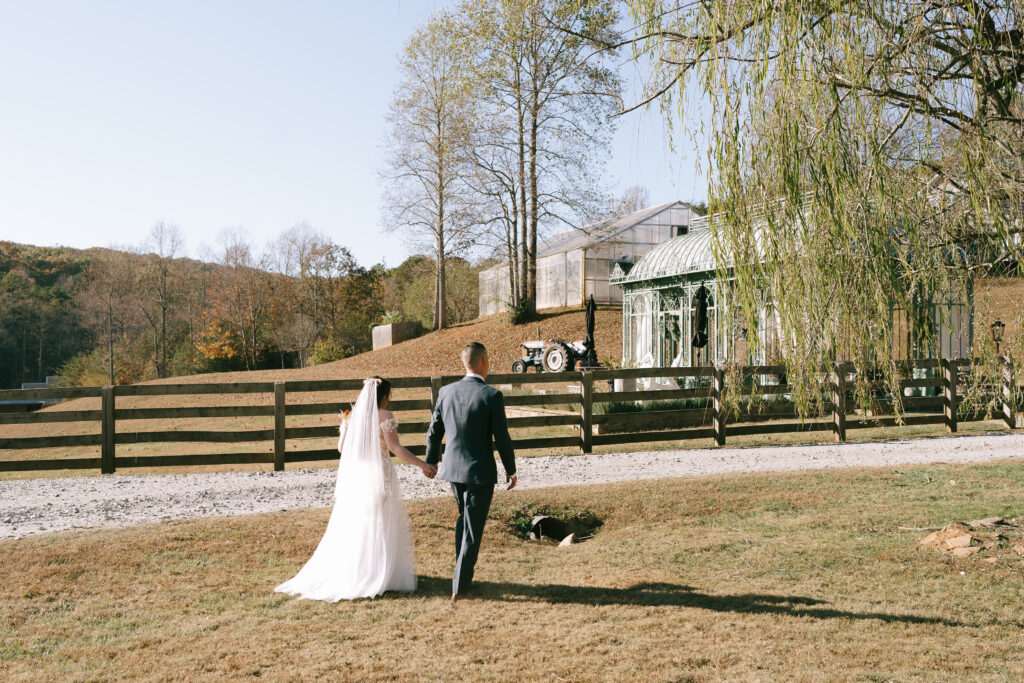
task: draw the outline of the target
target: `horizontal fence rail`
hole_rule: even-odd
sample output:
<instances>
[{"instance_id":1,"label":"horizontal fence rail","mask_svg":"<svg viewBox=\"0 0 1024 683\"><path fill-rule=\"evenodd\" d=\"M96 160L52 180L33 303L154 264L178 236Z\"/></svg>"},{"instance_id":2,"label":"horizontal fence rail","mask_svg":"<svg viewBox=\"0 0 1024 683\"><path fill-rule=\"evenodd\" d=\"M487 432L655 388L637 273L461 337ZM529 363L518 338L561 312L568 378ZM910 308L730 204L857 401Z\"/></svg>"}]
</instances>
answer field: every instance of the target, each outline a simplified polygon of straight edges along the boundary
<instances>
[{"instance_id":1,"label":"horizontal fence rail","mask_svg":"<svg viewBox=\"0 0 1024 683\"><path fill-rule=\"evenodd\" d=\"M847 362L820 369L819 415L802 415L793 399L785 366L745 366L731 373L714 367L605 369L545 374L491 374L487 382L505 390L505 405L514 411L507 420L516 450L572 448L588 454L596 446L710 439L723 446L729 437L791 433L831 432L837 441L846 441L847 430L902 426L944 425L949 432L956 432L961 421L996 419L1015 429L1024 388L1018 386L1012 362L1002 358L1003 377L989 388L998 407L995 411L966 410L959 389L978 361L921 360L893 363L900 378L892 385L869 373L870 410L851 409L856 368ZM287 418L336 415L352 406L337 395L361 391L363 379L235 383L175 383L95 387L69 387L0 391L0 400L93 401L82 409L0 413L0 471L31 471L61 469L97 469L110 474L118 468L221 465L268 464L281 471L286 464L330 460L339 457L336 448L296 448L305 439L335 439L338 425L287 425ZM407 393L391 401L387 408L402 415L397 430L409 451L423 456L430 415L442 388L462 376L394 378L391 387ZM234 429L180 429L162 423L172 419L273 418L257 427ZM4 459L4 451L99 446L99 457ZM117 447L161 443L210 444L209 452L173 454L126 454ZM85 434L13 436L10 430L48 424L63 426L75 423L95 424L97 431ZM140 397L176 397L169 407L133 407L129 404ZM189 405L189 396L224 396L224 405ZM894 385L901 393L899 415L889 393ZM245 396L259 404L244 404Z\"/></svg>"}]
</instances>

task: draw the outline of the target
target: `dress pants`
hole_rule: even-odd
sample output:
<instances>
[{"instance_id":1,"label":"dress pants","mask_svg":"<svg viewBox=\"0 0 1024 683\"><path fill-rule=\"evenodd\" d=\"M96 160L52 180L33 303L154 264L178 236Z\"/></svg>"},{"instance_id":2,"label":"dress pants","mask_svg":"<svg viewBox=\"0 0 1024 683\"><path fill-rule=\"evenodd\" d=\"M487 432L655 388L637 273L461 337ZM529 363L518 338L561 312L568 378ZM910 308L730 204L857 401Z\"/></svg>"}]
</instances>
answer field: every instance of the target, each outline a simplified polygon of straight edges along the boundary
<instances>
[{"instance_id":1,"label":"dress pants","mask_svg":"<svg viewBox=\"0 0 1024 683\"><path fill-rule=\"evenodd\" d=\"M456 557L452 588L453 594L465 593L471 585L482 536L494 491L494 484L468 484L451 482L451 488L458 504L459 515L455 529L455 543Z\"/></svg>"}]
</instances>

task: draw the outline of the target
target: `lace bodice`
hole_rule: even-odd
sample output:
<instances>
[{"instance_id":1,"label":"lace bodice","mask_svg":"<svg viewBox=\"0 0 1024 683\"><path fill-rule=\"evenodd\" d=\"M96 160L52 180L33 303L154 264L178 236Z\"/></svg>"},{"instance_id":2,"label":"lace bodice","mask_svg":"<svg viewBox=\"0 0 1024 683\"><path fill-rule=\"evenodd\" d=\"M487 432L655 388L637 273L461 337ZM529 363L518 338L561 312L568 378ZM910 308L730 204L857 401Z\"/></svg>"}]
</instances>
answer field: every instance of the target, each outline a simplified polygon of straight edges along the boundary
<instances>
[{"instance_id":1,"label":"lace bodice","mask_svg":"<svg viewBox=\"0 0 1024 683\"><path fill-rule=\"evenodd\" d=\"M390 459L390 453L383 434L386 433L392 433L397 430L398 420L394 416L380 421L380 428L382 432L380 442L381 456L386 459ZM342 446L349 423L348 417L344 417L342 421L339 430L338 450L341 451Z\"/></svg>"},{"instance_id":2,"label":"lace bodice","mask_svg":"<svg viewBox=\"0 0 1024 683\"><path fill-rule=\"evenodd\" d=\"M390 456L389 450L384 438L383 433L392 433L396 431L398 422L396 418L393 416L380 422L380 427L382 432L382 436L380 441L381 455L385 458L389 458Z\"/></svg>"}]
</instances>

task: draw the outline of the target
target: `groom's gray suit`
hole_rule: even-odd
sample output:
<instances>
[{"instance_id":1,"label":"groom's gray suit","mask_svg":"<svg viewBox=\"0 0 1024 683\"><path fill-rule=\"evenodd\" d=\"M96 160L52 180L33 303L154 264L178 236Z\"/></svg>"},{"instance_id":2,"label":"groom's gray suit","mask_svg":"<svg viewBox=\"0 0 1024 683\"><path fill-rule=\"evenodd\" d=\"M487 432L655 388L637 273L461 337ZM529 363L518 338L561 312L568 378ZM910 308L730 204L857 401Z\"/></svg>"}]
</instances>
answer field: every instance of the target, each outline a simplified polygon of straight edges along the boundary
<instances>
[{"instance_id":1,"label":"groom's gray suit","mask_svg":"<svg viewBox=\"0 0 1024 683\"><path fill-rule=\"evenodd\" d=\"M497 448L507 476L511 477L516 471L514 453L507 425L502 393L487 385L479 376L467 375L463 380L441 387L427 434L426 461L429 465L441 462L437 477L449 482L458 503L459 515L456 526L456 560L453 581L453 595L465 592L471 584L481 538L497 479L497 470L492 451ZM440 446L446 434L447 438L442 462Z\"/></svg>"}]
</instances>

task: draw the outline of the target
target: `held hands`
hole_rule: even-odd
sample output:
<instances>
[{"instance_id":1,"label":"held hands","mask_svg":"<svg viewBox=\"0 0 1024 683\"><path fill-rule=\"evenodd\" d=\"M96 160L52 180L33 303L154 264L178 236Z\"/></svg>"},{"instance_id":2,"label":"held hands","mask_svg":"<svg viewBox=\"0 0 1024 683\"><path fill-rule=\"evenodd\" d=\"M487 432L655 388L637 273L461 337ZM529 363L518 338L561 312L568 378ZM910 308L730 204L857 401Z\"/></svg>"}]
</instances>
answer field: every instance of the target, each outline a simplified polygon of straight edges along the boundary
<instances>
[{"instance_id":1,"label":"held hands","mask_svg":"<svg viewBox=\"0 0 1024 683\"><path fill-rule=\"evenodd\" d=\"M423 473L428 479L432 479L436 476L438 469L435 465L428 464L424 462L420 466Z\"/></svg>"}]
</instances>

